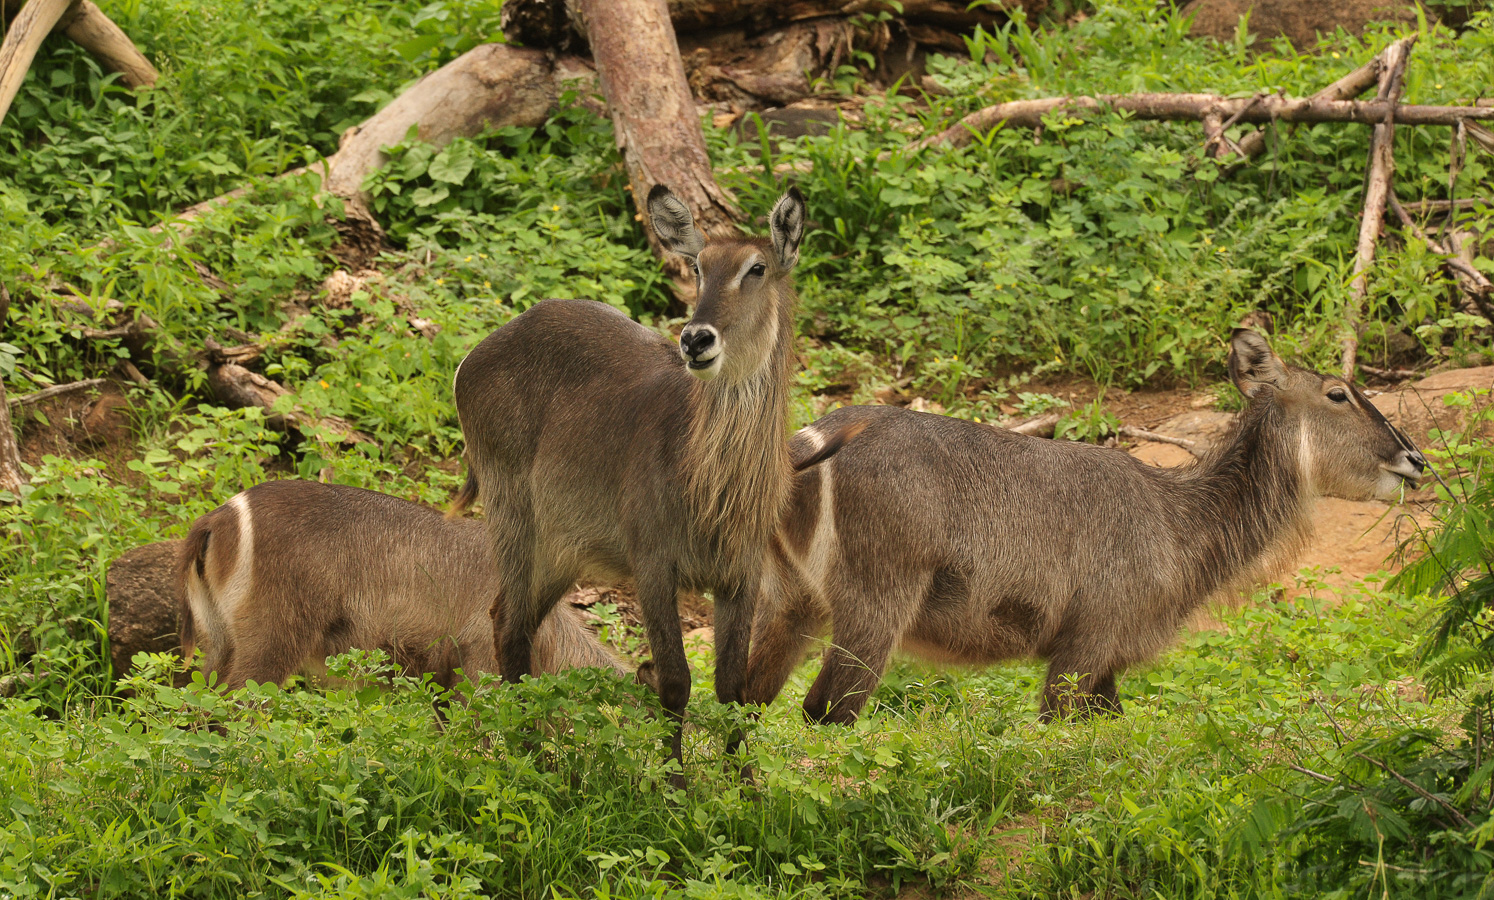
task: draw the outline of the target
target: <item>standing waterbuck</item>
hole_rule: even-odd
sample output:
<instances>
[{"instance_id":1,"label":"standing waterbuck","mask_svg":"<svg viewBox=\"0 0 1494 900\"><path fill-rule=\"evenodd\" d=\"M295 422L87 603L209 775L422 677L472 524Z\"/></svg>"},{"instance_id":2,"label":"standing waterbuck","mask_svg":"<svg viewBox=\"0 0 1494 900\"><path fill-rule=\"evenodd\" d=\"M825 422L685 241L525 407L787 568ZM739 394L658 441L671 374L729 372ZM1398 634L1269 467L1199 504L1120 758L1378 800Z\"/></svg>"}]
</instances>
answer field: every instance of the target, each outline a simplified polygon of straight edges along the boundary
<instances>
[{"instance_id":1,"label":"standing waterbuck","mask_svg":"<svg viewBox=\"0 0 1494 900\"><path fill-rule=\"evenodd\" d=\"M661 185L649 194L648 213L661 244L691 261L700 299L677 345L601 303L560 299L540 302L482 341L460 364L453 384L470 474L452 509L459 510L481 496L507 601L496 629L501 677L514 680L532 671L531 643L543 618L575 580L634 578L656 669L661 704L675 718L682 718L691 688L677 610L678 590L710 590L715 594L716 692L722 702L741 701L753 608L768 544L792 482L785 433L788 385L796 360L792 345L795 298L791 277L803 231L804 203L796 188L780 199L769 217L770 239L703 240L685 206ZM679 728L672 738L671 758L680 760Z\"/></svg>"},{"instance_id":2,"label":"standing waterbuck","mask_svg":"<svg viewBox=\"0 0 1494 900\"><path fill-rule=\"evenodd\" d=\"M204 674L217 673L220 686L240 688L249 680L279 683L295 673L321 674L326 657L354 649L384 649L406 674L433 673L438 684L453 686L458 667L471 677L495 670L490 607L497 601L500 585L481 523L445 520L438 511L390 496L353 487L287 480L263 483L241 493L193 523L178 562L179 629L183 658L191 661L198 643L205 645ZM536 669L548 672L574 667L622 668L567 605L546 618L536 638Z\"/></svg>"},{"instance_id":3,"label":"standing waterbuck","mask_svg":"<svg viewBox=\"0 0 1494 900\"><path fill-rule=\"evenodd\" d=\"M1259 334L1237 328L1228 361L1230 376L1249 401L1230 436L1200 464L1181 470L1155 469L1113 449L1025 436L993 427L895 408L855 407L837 410L798 433L791 442L795 460L824 460L799 470L765 577L755 622L746 700L771 703L828 617L834 637L803 707L812 720L851 723L879 681L894 647L937 661L976 664L1036 656L1049 662L1041 709L1044 720L1068 709L1120 712L1114 675L1122 668L1152 658L1172 640L1185 618L1211 595L1249 582L1292 558L1308 533L1314 500L1323 495L1352 499L1390 498L1419 479L1426 460L1351 383L1284 364Z\"/></svg>"}]
</instances>

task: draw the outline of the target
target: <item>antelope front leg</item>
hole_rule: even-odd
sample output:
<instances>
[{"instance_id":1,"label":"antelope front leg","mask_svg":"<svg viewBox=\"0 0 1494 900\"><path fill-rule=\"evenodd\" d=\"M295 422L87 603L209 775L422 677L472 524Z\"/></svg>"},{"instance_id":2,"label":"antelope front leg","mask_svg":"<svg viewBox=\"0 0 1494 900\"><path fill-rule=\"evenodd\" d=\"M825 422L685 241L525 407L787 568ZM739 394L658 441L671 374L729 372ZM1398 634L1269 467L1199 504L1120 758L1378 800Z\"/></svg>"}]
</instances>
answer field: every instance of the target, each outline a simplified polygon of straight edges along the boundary
<instances>
[{"instance_id":1,"label":"antelope front leg","mask_svg":"<svg viewBox=\"0 0 1494 900\"><path fill-rule=\"evenodd\" d=\"M1119 715L1122 711L1113 670L1098 675L1084 671L1081 665L1073 663L1062 664L1056 660L1050 661L1042 698L1040 721L1050 722L1059 717L1071 714L1084 718L1096 714Z\"/></svg>"},{"instance_id":2,"label":"antelope front leg","mask_svg":"<svg viewBox=\"0 0 1494 900\"><path fill-rule=\"evenodd\" d=\"M671 777L671 784L678 789L684 789L686 782L683 774L682 743L683 720L691 688L689 668L684 649L677 602L677 583L671 571L646 572L634 570L639 603L653 658L657 692L662 706L675 723L669 756L681 766Z\"/></svg>"},{"instance_id":3,"label":"antelope front leg","mask_svg":"<svg viewBox=\"0 0 1494 900\"><path fill-rule=\"evenodd\" d=\"M753 612L757 591L755 585L726 591L717 599L714 612L716 661L715 678L717 700L723 703L741 704L744 698ZM738 728L727 737L726 751L729 756L737 756L743 751L744 735ZM744 780L752 778L750 767L743 761L739 768L739 774Z\"/></svg>"}]
</instances>

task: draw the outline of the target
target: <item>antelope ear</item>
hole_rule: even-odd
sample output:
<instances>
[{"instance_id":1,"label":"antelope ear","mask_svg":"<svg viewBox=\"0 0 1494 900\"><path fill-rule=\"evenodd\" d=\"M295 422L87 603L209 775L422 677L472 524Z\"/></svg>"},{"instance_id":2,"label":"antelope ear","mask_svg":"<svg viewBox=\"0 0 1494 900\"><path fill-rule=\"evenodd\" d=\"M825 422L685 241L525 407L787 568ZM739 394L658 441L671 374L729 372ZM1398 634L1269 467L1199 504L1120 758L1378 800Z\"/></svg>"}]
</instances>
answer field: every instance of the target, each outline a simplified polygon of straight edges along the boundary
<instances>
[{"instance_id":1,"label":"antelope ear","mask_svg":"<svg viewBox=\"0 0 1494 900\"><path fill-rule=\"evenodd\" d=\"M670 251L692 258L696 257L704 247L704 239L696 229L689 209L664 185L655 185L650 191L646 205L653 230L663 246Z\"/></svg>"},{"instance_id":2,"label":"antelope ear","mask_svg":"<svg viewBox=\"0 0 1494 900\"><path fill-rule=\"evenodd\" d=\"M1285 385L1287 370L1285 363L1274 352L1265 338L1256 331L1246 328L1235 328L1232 334L1228 368L1231 379L1246 397L1254 398L1265 387L1276 389Z\"/></svg>"},{"instance_id":3,"label":"antelope ear","mask_svg":"<svg viewBox=\"0 0 1494 900\"><path fill-rule=\"evenodd\" d=\"M803 236L805 205L804 198L796 186L791 186L787 192L775 205L769 217L771 239L779 267L786 270L794 267L798 260L799 245Z\"/></svg>"}]
</instances>

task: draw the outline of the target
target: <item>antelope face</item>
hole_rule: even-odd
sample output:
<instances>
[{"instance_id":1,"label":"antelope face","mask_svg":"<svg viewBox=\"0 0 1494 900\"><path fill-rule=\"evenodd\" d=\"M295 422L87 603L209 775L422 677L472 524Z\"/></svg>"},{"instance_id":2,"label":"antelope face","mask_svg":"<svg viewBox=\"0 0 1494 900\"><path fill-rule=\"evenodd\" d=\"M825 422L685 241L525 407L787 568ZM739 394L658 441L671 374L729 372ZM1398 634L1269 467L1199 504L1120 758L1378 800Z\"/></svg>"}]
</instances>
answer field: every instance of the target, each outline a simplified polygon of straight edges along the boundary
<instances>
[{"instance_id":1,"label":"antelope face","mask_svg":"<svg viewBox=\"0 0 1494 900\"><path fill-rule=\"evenodd\" d=\"M694 227L688 209L666 189L657 185L650 194L648 206L654 229L664 247L686 256L696 277L698 298L692 319L681 332L680 348L689 372L705 381L721 377L730 383L746 381L763 368L774 352L789 276L796 262L803 228L803 198L795 188L776 203L770 218L771 239L721 241L708 247Z\"/></svg>"},{"instance_id":2,"label":"antelope face","mask_svg":"<svg viewBox=\"0 0 1494 900\"><path fill-rule=\"evenodd\" d=\"M1240 390L1253 399L1267 389L1288 419L1296 424L1298 464L1316 493L1353 500L1396 499L1403 488L1416 488L1428 467L1423 455L1355 386L1344 379L1286 365L1270 349L1263 337L1252 331L1237 328L1231 345L1230 372Z\"/></svg>"}]
</instances>

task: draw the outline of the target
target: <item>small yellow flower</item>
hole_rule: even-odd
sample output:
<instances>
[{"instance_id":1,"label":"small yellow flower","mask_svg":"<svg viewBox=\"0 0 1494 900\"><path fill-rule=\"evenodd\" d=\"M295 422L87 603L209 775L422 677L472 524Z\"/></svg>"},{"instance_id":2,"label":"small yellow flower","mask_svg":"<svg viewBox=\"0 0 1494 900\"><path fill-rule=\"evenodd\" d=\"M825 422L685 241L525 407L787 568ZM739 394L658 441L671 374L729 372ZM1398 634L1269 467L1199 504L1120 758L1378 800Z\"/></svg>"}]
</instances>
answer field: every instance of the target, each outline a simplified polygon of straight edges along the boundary
<instances>
[{"instance_id":1,"label":"small yellow flower","mask_svg":"<svg viewBox=\"0 0 1494 900\"><path fill-rule=\"evenodd\" d=\"M1226 252L1226 248L1222 247L1220 247L1216 249L1216 253L1222 254Z\"/></svg>"},{"instance_id":2,"label":"small yellow flower","mask_svg":"<svg viewBox=\"0 0 1494 900\"><path fill-rule=\"evenodd\" d=\"M329 383L325 380L320 380L319 384L324 390L330 387Z\"/></svg>"},{"instance_id":3,"label":"small yellow flower","mask_svg":"<svg viewBox=\"0 0 1494 900\"><path fill-rule=\"evenodd\" d=\"M437 278L434 283L438 286L444 285L444 278Z\"/></svg>"},{"instance_id":4,"label":"small yellow flower","mask_svg":"<svg viewBox=\"0 0 1494 900\"><path fill-rule=\"evenodd\" d=\"M1341 55L1337 52L1332 52L1330 56L1334 59L1339 59Z\"/></svg>"},{"instance_id":5,"label":"small yellow flower","mask_svg":"<svg viewBox=\"0 0 1494 900\"><path fill-rule=\"evenodd\" d=\"M980 417L973 417L973 421L978 424L982 421Z\"/></svg>"},{"instance_id":6,"label":"small yellow flower","mask_svg":"<svg viewBox=\"0 0 1494 900\"><path fill-rule=\"evenodd\" d=\"M1211 245L1212 241L1211 237L1205 236L1203 239L1203 243L1206 245Z\"/></svg>"},{"instance_id":7,"label":"small yellow flower","mask_svg":"<svg viewBox=\"0 0 1494 900\"><path fill-rule=\"evenodd\" d=\"M1154 290L1159 292L1163 290L1163 285L1159 282L1154 283Z\"/></svg>"},{"instance_id":8,"label":"small yellow flower","mask_svg":"<svg viewBox=\"0 0 1494 900\"><path fill-rule=\"evenodd\" d=\"M1439 90L1443 88L1443 84L1441 83L1437 83L1436 85L1435 83L1435 88Z\"/></svg>"},{"instance_id":9,"label":"small yellow flower","mask_svg":"<svg viewBox=\"0 0 1494 900\"><path fill-rule=\"evenodd\" d=\"M473 256L469 255L465 257L464 258L463 262L469 262L473 260Z\"/></svg>"},{"instance_id":10,"label":"small yellow flower","mask_svg":"<svg viewBox=\"0 0 1494 900\"><path fill-rule=\"evenodd\" d=\"M479 253L478 256L479 259L485 260L488 258L486 253Z\"/></svg>"},{"instance_id":11,"label":"small yellow flower","mask_svg":"<svg viewBox=\"0 0 1494 900\"><path fill-rule=\"evenodd\" d=\"M551 210L554 212L559 212L561 208L559 205L552 205Z\"/></svg>"},{"instance_id":12,"label":"small yellow flower","mask_svg":"<svg viewBox=\"0 0 1494 900\"><path fill-rule=\"evenodd\" d=\"M959 357L958 354L956 354L952 356L952 361L958 361Z\"/></svg>"},{"instance_id":13,"label":"small yellow flower","mask_svg":"<svg viewBox=\"0 0 1494 900\"><path fill-rule=\"evenodd\" d=\"M483 286L485 290L491 288L491 282L484 280Z\"/></svg>"}]
</instances>

